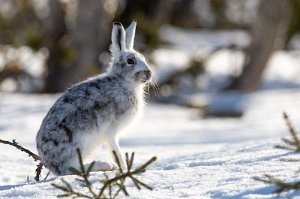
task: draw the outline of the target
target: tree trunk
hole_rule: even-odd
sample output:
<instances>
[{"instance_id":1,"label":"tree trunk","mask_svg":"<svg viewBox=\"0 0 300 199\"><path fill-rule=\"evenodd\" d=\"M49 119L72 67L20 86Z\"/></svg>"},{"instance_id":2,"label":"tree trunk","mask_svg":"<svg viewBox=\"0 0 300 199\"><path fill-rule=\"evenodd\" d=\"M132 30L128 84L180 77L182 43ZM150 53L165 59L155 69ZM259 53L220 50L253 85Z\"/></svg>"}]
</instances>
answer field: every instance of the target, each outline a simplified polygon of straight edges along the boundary
<instances>
[{"instance_id":1,"label":"tree trunk","mask_svg":"<svg viewBox=\"0 0 300 199\"><path fill-rule=\"evenodd\" d=\"M286 0L261 0L260 3L257 15L257 19L254 23L252 27L252 43L249 49L248 48L248 53L244 63L244 67L242 72L240 76L232 82L232 84L228 88L233 90L237 90L249 92L256 90L260 85L261 80L268 61L271 55L276 51L284 47L285 43L291 15L290 1Z\"/></svg>"},{"instance_id":2,"label":"tree trunk","mask_svg":"<svg viewBox=\"0 0 300 199\"><path fill-rule=\"evenodd\" d=\"M66 35L67 29L65 22L65 12L62 5L59 0L48 0L49 10L49 16L47 22L48 37L48 41L47 45L49 52L49 56L47 62L47 67L45 77L45 83L44 87L43 92L48 92L52 93L62 91L65 86L63 80L64 77L63 72L64 67L62 62L63 56L63 47L61 42Z\"/></svg>"},{"instance_id":3,"label":"tree trunk","mask_svg":"<svg viewBox=\"0 0 300 199\"><path fill-rule=\"evenodd\" d=\"M103 72L104 68L100 65L99 58L101 51L105 50L106 44L109 43L108 30L107 31L108 23L108 19L104 11L103 4L104 4L103 0L79 0L77 8L76 22L75 27L71 35L72 39L72 45L75 50L75 54L76 58L75 61L66 74L68 77L66 80L66 85L72 84L82 80L86 78L92 74Z\"/></svg>"},{"instance_id":4,"label":"tree trunk","mask_svg":"<svg viewBox=\"0 0 300 199\"><path fill-rule=\"evenodd\" d=\"M61 92L75 83L84 79L93 73L103 72L105 70L100 66L99 55L101 51L105 50L106 45L108 42L107 34L108 32L106 28L108 20L103 9L103 0L79 0L77 4L77 8L75 20L75 26L68 35L65 23L65 18L62 5L59 0L50 0L49 3L50 8L49 25L51 36L49 47L49 57L47 63L47 71L45 81L45 92Z\"/></svg>"}]
</instances>

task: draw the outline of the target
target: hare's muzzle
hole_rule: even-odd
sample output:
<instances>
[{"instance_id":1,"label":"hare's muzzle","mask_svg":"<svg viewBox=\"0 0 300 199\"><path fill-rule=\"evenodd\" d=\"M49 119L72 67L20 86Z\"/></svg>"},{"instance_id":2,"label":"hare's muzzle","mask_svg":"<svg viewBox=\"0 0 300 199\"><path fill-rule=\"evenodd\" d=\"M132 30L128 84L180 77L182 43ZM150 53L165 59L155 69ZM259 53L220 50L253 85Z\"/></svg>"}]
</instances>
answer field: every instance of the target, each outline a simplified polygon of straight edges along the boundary
<instances>
[{"instance_id":1,"label":"hare's muzzle","mask_svg":"<svg viewBox=\"0 0 300 199\"><path fill-rule=\"evenodd\" d=\"M147 71L144 71L145 76L147 77L147 81L151 79L152 75L152 72L149 70L145 70Z\"/></svg>"},{"instance_id":2,"label":"hare's muzzle","mask_svg":"<svg viewBox=\"0 0 300 199\"><path fill-rule=\"evenodd\" d=\"M152 76L152 72L149 70L144 70L142 71L141 71L135 74L135 77L136 81L140 81L144 83L150 80Z\"/></svg>"}]
</instances>

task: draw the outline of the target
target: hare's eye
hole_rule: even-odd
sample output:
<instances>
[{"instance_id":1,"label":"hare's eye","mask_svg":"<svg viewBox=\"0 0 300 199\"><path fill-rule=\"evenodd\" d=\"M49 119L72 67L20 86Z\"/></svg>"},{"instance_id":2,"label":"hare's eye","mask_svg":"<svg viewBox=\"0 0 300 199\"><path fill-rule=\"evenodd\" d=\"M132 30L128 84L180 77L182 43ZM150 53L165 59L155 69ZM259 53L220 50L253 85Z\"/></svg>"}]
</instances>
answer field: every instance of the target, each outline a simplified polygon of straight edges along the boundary
<instances>
[{"instance_id":1,"label":"hare's eye","mask_svg":"<svg viewBox=\"0 0 300 199\"><path fill-rule=\"evenodd\" d=\"M135 63L135 60L132 58L128 58L127 61L127 63L131 65Z\"/></svg>"}]
</instances>

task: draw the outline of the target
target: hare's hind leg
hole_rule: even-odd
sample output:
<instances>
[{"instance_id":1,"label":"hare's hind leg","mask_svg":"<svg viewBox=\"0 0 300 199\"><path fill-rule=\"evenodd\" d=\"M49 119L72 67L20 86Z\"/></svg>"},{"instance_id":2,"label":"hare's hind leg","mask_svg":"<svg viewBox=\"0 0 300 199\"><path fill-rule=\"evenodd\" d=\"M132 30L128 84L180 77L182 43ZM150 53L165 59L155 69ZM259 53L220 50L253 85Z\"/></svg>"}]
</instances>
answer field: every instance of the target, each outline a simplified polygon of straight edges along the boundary
<instances>
[{"instance_id":1,"label":"hare's hind leg","mask_svg":"<svg viewBox=\"0 0 300 199\"><path fill-rule=\"evenodd\" d=\"M112 171L116 169L117 168L114 164L106 162L99 161L95 161L93 167L91 171L104 171L102 172L108 171ZM89 164L84 164L84 167L85 171L90 167L91 163L87 163ZM77 170L81 170L79 164L75 164L77 165L71 166ZM68 174L74 174L69 171Z\"/></svg>"},{"instance_id":2,"label":"hare's hind leg","mask_svg":"<svg viewBox=\"0 0 300 199\"><path fill-rule=\"evenodd\" d=\"M92 171L111 171L116 169L116 166L114 164L106 162L99 161L95 161L95 163L94 163ZM84 165L86 169L90 166L91 163L87 164Z\"/></svg>"}]
</instances>

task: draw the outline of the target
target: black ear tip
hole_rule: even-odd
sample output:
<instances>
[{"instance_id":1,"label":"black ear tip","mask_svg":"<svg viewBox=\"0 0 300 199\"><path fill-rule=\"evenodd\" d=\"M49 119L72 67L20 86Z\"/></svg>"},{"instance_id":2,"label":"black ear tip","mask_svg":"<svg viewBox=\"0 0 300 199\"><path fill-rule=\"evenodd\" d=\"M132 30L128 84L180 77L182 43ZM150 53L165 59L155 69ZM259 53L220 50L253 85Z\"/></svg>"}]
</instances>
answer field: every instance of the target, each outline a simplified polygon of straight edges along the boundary
<instances>
[{"instance_id":1,"label":"black ear tip","mask_svg":"<svg viewBox=\"0 0 300 199\"><path fill-rule=\"evenodd\" d=\"M133 19L133 22L137 22L137 20L135 19Z\"/></svg>"},{"instance_id":2,"label":"black ear tip","mask_svg":"<svg viewBox=\"0 0 300 199\"><path fill-rule=\"evenodd\" d=\"M122 24L120 22L116 21L112 23L114 24L112 25L116 25L121 26Z\"/></svg>"}]
</instances>

